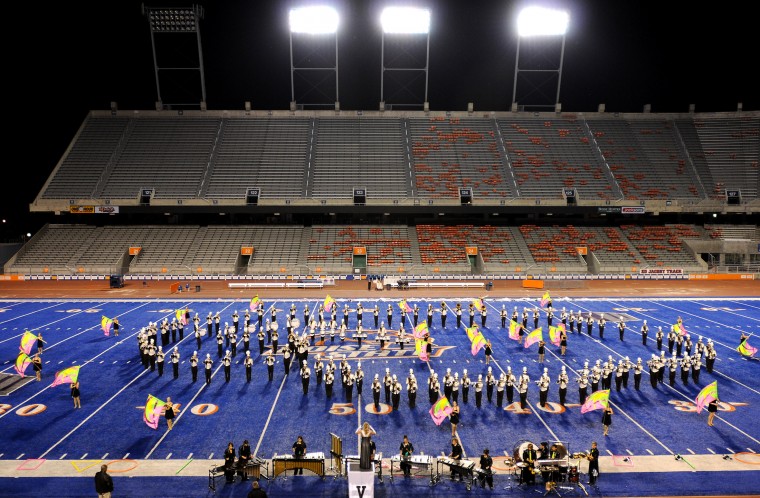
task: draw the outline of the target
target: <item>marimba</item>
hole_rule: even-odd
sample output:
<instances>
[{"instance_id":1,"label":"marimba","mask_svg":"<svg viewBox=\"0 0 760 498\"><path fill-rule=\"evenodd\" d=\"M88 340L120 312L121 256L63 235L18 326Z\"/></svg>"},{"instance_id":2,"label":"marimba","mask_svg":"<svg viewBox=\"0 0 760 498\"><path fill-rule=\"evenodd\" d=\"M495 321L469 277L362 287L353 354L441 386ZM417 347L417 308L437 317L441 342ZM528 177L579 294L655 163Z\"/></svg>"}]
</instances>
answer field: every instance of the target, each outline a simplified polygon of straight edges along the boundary
<instances>
[{"instance_id":1,"label":"marimba","mask_svg":"<svg viewBox=\"0 0 760 498\"><path fill-rule=\"evenodd\" d=\"M462 480L466 485L467 490L470 490L473 482L475 478L474 474L475 462L473 461L464 459L460 460L456 460L446 457L437 458L438 467L436 481L440 481L441 471L441 465L448 466L451 472L455 472L461 476Z\"/></svg>"},{"instance_id":2,"label":"marimba","mask_svg":"<svg viewBox=\"0 0 760 498\"><path fill-rule=\"evenodd\" d=\"M306 453L304 457L298 458L291 455L276 455L272 457L273 469L273 477L288 471L302 468L310 471L324 479L325 475L325 458L323 452L315 452L311 453Z\"/></svg>"},{"instance_id":3,"label":"marimba","mask_svg":"<svg viewBox=\"0 0 760 498\"><path fill-rule=\"evenodd\" d=\"M390 459L390 480L393 481L393 473L394 463L400 467L401 463L407 463L414 468L420 468L430 475L430 479L429 484L432 486L435 482L435 477L433 471L432 457L428 455L414 455L402 458L400 455L396 454Z\"/></svg>"}]
</instances>

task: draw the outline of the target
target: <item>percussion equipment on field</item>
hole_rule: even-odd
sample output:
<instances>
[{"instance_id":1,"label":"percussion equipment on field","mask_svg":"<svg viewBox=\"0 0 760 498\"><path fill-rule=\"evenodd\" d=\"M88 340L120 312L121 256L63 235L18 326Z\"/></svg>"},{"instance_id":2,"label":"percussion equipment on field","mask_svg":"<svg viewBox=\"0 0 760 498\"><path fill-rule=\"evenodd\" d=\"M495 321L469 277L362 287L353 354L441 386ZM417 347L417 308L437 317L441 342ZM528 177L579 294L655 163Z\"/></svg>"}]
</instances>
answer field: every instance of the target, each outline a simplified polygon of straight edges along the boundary
<instances>
[{"instance_id":1,"label":"percussion equipment on field","mask_svg":"<svg viewBox=\"0 0 760 498\"><path fill-rule=\"evenodd\" d=\"M472 484L475 479L474 474L475 462L473 461L464 459L460 460L456 460L446 457L437 458L437 474L435 478L436 482L440 481L441 471L441 465L448 466L451 472L459 474L462 480L465 484L468 491L471 489Z\"/></svg>"},{"instance_id":2,"label":"percussion equipment on field","mask_svg":"<svg viewBox=\"0 0 760 498\"><path fill-rule=\"evenodd\" d=\"M297 458L291 455L276 455L272 457L273 469L273 478L282 473L286 473L289 470L304 469L310 471L324 479L325 475L325 457L323 452L306 453L303 457Z\"/></svg>"},{"instance_id":3,"label":"percussion equipment on field","mask_svg":"<svg viewBox=\"0 0 760 498\"><path fill-rule=\"evenodd\" d=\"M433 471L432 457L428 455L414 455L402 458L401 455L396 454L390 458L390 474L389 478L392 482L394 478L393 474L394 464L398 464L399 470L402 462L410 465L414 468L419 468L429 474L430 478L429 485L431 486L435 484L435 477Z\"/></svg>"},{"instance_id":4,"label":"percussion equipment on field","mask_svg":"<svg viewBox=\"0 0 760 498\"><path fill-rule=\"evenodd\" d=\"M297 329L300 327L301 323L300 324L300 319L296 318L292 318L294 319L291 319L291 326L293 329Z\"/></svg>"},{"instance_id":5,"label":"percussion equipment on field","mask_svg":"<svg viewBox=\"0 0 760 498\"><path fill-rule=\"evenodd\" d=\"M273 322L272 324L271 322L270 329L273 331L278 331L279 327L278 323L277 322Z\"/></svg>"}]
</instances>

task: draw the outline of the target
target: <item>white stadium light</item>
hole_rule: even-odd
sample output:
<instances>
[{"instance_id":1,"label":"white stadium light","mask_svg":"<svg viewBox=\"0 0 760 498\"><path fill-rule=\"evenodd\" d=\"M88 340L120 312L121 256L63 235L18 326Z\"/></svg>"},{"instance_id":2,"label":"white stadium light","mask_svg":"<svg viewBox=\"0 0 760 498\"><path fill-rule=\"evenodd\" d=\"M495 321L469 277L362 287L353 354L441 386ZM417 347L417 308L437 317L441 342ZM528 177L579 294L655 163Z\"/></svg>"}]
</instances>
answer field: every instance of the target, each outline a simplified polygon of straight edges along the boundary
<instances>
[{"instance_id":1,"label":"white stadium light","mask_svg":"<svg viewBox=\"0 0 760 498\"><path fill-rule=\"evenodd\" d=\"M540 7L527 7L521 11L517 19L518 33L520 37L535 36L561 36L566 34L569 22L569 14L565 11L554 10Z\"/></svg>"},{"instance_id":2,"label":"white stadium light","mask_svg":"<svg viewBox=\"0 0 760 498\"><path fill-rule=\"evenodd\" d=\"M411 7L387 7L382 11L381 18L381 22L384 33L391 34L425 34L429 33L430 23L430 10Z\"/></svg>"},{"instance_id":3,"label":"white stadium light","mask_svg":"<svg viewBox=\"0 0 760 498\"><path fill-rule=\"evenodd\" d=\"M339 20L338 12L333 8L325 6L314 6L312 7L303 7L290 10L289 16L290 32L295 33L318 34L332 34L337 32Z\"/></svg>"}]
</instances>

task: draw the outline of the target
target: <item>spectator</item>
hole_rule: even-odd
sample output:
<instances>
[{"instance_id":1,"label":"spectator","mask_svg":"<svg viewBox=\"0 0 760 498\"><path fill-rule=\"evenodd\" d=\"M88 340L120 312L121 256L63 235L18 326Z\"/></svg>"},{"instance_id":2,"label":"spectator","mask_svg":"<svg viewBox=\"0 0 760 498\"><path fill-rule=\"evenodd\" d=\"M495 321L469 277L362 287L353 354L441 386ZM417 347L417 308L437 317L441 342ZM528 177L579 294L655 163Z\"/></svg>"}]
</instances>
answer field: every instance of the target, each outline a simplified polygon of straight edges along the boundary
<instances>
[{"instance_id":1,"label":"spectator","mask_svg":"<svg viewBox=\"0 0 760 498\"><path fill-rule=\"evenodd\" d=\"M111 476L107 472L107 465L103 464L105 465L101 465L101 470L95 474L94 478L96 491L98 494L99 498L111 498L111 494L114 488L113 483Z\"/></svg>"}]
</instances>

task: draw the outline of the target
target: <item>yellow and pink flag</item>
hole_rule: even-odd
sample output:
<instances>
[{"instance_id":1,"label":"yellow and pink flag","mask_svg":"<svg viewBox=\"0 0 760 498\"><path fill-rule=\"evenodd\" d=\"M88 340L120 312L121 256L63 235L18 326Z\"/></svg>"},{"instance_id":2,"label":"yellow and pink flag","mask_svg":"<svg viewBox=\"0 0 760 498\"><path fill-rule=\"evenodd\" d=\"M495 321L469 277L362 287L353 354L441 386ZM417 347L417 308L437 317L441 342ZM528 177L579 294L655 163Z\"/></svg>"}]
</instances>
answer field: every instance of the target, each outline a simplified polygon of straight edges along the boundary
<instances>
[{"instance_id":1,"label":"yellow and pink flag","mask_svg":"<svg viewBox=\"0 0 760 498\"><path fill-rule=\"evenodd\" d=\"M406 313L411 312L413 311L411 307L410 307L405 299L401 299L403 300L399 301L398 305L401 311Z\"/></svg>"},{"instance_id":2,"label":"yellow and pink flag","mask_svg":"<svg viewBox=\"0 0 760 498\"><path fill-rule=\"evenodd\" d=\"M146 402L143 417L144 422L152 429L157 429L160 416L162 415L166 403L154 396L149 394L148 398Z\"/></svg>"},{"instance_id":3,"label":"yellow and pink flag","mask_svg":"<svg viewBox=\"0 0 760 498\"><path fill-rule=\"evenodd\" d=\"M718 399L717 381L713 381L713 382L702 389L695 399L697 413L700 413L702 409L706 406L712 401Z\"/></svg>"},{"instance_id":4,"label":"yellow and pink flag","mask_svg":"<svg viewBox=\"0 0 760 498\"><path fill-rule=\"evenodd\" d=\"M539 341L543 341L543 337L542 328L538 328L526 336L524 343L524 348L527 348L532 345L539 342Z\"/></svg>"},{"instance_id":5,"label":"yellow and pink flag","mask_svg":"<svg viewBox=\"0 0 760 498\"><path fill-rule=\"evenodd\" d=\"M15 363L14 367L17 373L23 377L25 376L25 372L28 367L32 362L32 358L22 351L21 351L18 356Z\"/></svg>"},{"instance_id":6,"label":"yellow and pink flag","mask_svg":"<svg viewBox=\"0 0 760 498\"><path fill-rule=\"evenodd\" d=\"M474 357L480 350L488 344L482 333L479 331L471 341L471 352Z\"/></svg>"},{"instance_id":7,"label":"yellow and pink flag","mask_svg":"<svg viewBox=\"0 0 760 498\"><path fill-rule=\"evenodd\" d=\"M475 309L480 310L483 306L483 302L481 299L477 298L476 298L471 301Z\"/></svg>"},{"instance_id":8,"label":"yellow and pink flag","mask_svg":"<svg viewBox=\"0 0 760 498\"><path fill-rule=\"evenodd\" d=\"M251 299L249 306L250 311L255 311L259 306L261 302L261 301L258 296L258 294Z\"/></svg>"},{"instance_id":9,"label":"yellow and pink flag","mask_svg":"<svg viewBox=\"0 0 760 498\"><path fill-rule=\"evenodd\" d=\"M179 309L175 310L175 318L176 318L178 322L182 323L183 326L188 324L187 323L186 314L188 310L187 308L182 308L184 309Z\"/></svg>"},{"instance_id":10,"label":"yellow and pink flag","mask_svg":"<svg viewBox=\"0 0 760 498\"><path fill-rule=\"evenodd\" d=\"M522 328L523 328L522 325L517 322L513 320L510 320L509 329L509 338L515 340L519 340L520 336L519 333Z\"/></svg>"},{"instance_id":11,"label":"yellow and pink flag","mask_svg":"<svg viewBox=\"0 0 760 498\"><path fill-rule=\"evenodd\" d=\"M53 387L67 383L72 383L77 382L80 366L76 365L64 369L60 371L56 372L54 380L50 387Z\"/></svg>"},{"instance_id":12,"label":"yellow and pink flag","mask_svg":"<svg viewBox=\"0 0 760 498\"><path fill-rule=\"evenodd\" d=\"M452 413L453 409L446 397L441 397L443 398L439 398L431 408L429 412L432 418L436 425L441 425L442 422Z\"/></svg>"},{"instance_id":13,"label":"yellow and pink flag","mask_svg":"<svg viewBox=\"0 0 760 498\"><path fill-rule=\"evenodd\" d=\"M329 313L336 304L336 301L328 294L325 298L323 304L324 310Z\"/></svg>"},{"instance_id":14,"label":"yellow and pink flag","mask_svg":"<svg viewBox=\"0 0 760 498\"><path fill-rule=\"evenodd\" d=\"M757 352L757 348L752 346L748 344L748 338L743 340L737 348L737 350L741 355L745 356L750 357L754 356Z\"/></svg>"},{"instance_id":15,"label":"yellow and pink flag","mask_svg":"<svg viewBox=\"0 0 760 498\"><path fill-rule=\"evenodd\" d=\"M415 354L423 361L429 361L429 356L427 353L426 345L426 341L422 339L415 339Z\"/></svg>"},{"instance_id":16,"label":"yellow and pink flag","mask_svg":"<svg viewBox=\"0 0 760 498\"><path fill-rule=\"evenodd\" d=\"M609 398L610 390L608 389L606 390L601 390L593 392L590 396L587 397L585 402L581 407L581 413L583 414L593 410L602 409L607 407L609 403Z\"/></svg>"},{"instance_id":17,"label":"yellow and pink flag","mask_svg":"<svg viewBox=\"0 0 760 498\"><path fill-rule=\"evenodd\" d=\"M38 336L28 331L25 331L21 338L20 343L20 350L24 352L27 355L31 354L31 350L38 338Z\"/></svg>"},{"instance_id":18,"label":"yellow and pink flag","mask_svg":"<svg viewBox=\"0 0 760 498\"><path fill-rule=\"evenodd\" d=\"M540 303L541 307L546 307L551 301L551 299L549 291L545 291L545 292L542 297Z\"/></svg>"},{"instance_id":19,"label":"yellow and pink flag","mask_svg":"<svg viewBox=\"0 0 760 498\"><path fill-rule=\"evenodd\" d=\"M565 329L565 325L560 323L558 326L549 326L549 335L551 343L556 346L559 346L561 342L561 336L563 331L564 333Z\"/></svg>"},{"instance_id":20,"label":"yellow and pink flag","mask_svg":"<svg viewBox=\"0 0 760 498\"><path fill-rule=\"evenodd\" d=\"M110 331L113 324L113 319L109 318L104 315L102 315L101 322L101 328L103 331L105 336L109 336L110 335Z\"/></svg>"},{"instance_id":21,"label":"yellow and pink flag","mask_svg":"<svg viewBox=\"0 0 760 498\"><path fill-rule=\"evenodd\" d=\"M415 327L413 333L413 337L416 339L423 339L426 333L430 332L429 331L426 321L422 321Z\"/></svg>"}]
</instances>

